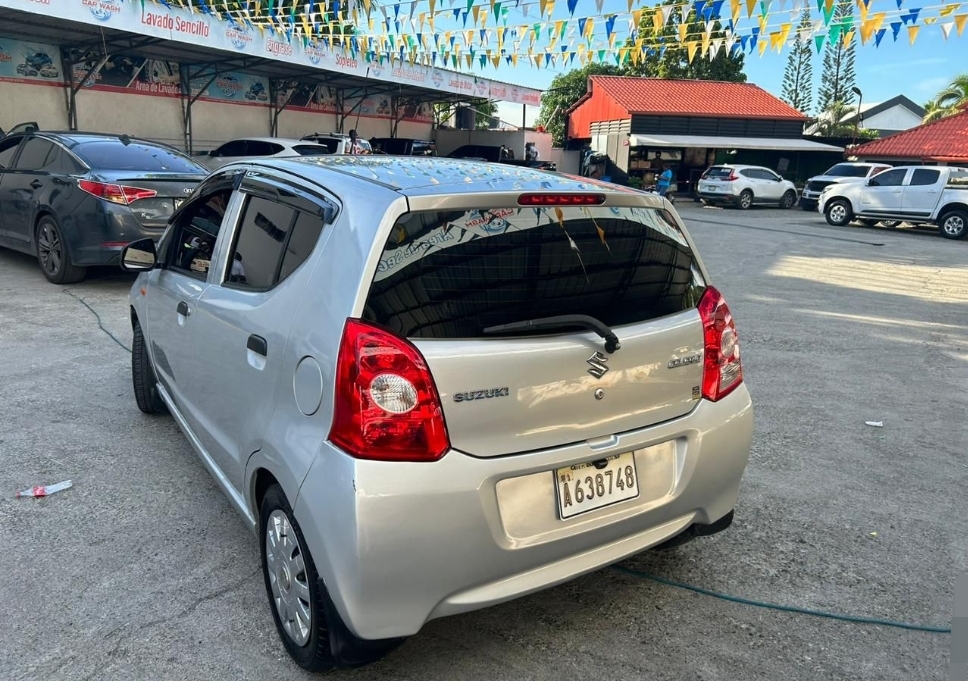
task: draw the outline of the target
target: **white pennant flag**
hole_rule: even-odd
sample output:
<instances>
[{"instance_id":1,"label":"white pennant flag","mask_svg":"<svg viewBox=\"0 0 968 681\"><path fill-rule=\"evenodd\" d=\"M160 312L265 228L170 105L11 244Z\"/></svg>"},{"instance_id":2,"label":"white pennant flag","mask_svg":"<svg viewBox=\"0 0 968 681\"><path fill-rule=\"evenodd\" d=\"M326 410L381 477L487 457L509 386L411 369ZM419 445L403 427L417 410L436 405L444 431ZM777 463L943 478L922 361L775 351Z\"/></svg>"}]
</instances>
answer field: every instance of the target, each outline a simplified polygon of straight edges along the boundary
<instances>
[{"instance_id":1,"label":"white pennant flag","mask_svg":"<svg viewBox=\"0 0 968 681\"><path fill-rule=\"evenodd\" d=\"M523 14L523 15L526 19L529 15L530 3L526 3L521 6Z\"/></svg>"},{"instance_id":2,"label":"white pennant flag","mask_svg":"<svg viewBox=\"0 0 968 681\"><path fill-rule=\"evenodd\" d=\"M660 9L662 20L663 27L667 24L672 11L672 6L667 5L663 5Z\"/></svg>"},{"instance_id":3,"label":"white pennant flag","mask_svg":"<svg viewBox=\"0 0 968 681\"><path fill-rule=\"evenodd\" d=\"M604 0L596 0L596 5L597 11L599 15L602 13L604 2Z\"/></svg>"},{"instance_id":4,"label":"white pennant flag","mask_svg":"<svg viewBox=\"0 0 968 681\"><path fill-rule=\"evenodd\" d=\"M731 52L733 47L736 42L737 38L734 34L730 33L727 37L725 41L727 51L727 55Z\"/></svg>"},{"instance_id":5,"label":"white pennant flag","mask_svg":"<svg viewBox=\"0 0 968 681\"><path fill-rule=\"evenodd\" d=\"M714 25L713 21L705 21L705 38L709 39L713 30Z\"/></svg>"},{"instance_id":6,"label":"white pennant flag","mask_svg":"<svg viewBox=\"0 0 968 681\"><path fill-rule=\"evenodd\" d=\"M950 34L952 29L955 25L953 21L949 21L941 24L941 29L943 34L944 40L947 40Z\"/></svg>"},{"instance_id":7,"label":"white pennant flag","mask_svg":"<svg viewBox=\"0 0 968 681\"><path fill-rule=\"evenodd\" d=\"M687 4L681 7L681 23L685 25L688 21L688 17L690 10L690 6Z\"/></svg>"},{"instance_id":8,"label":"white pennant flag","mask_svg":"<svg viewBox=\"0 0 968 681\"><path fill-rule=\"evenodd\" d=\"M798 33L801 41L809 41L812 36L813 32L812 28L807 27L799 30Z\"/></svg>"}]
</instances>

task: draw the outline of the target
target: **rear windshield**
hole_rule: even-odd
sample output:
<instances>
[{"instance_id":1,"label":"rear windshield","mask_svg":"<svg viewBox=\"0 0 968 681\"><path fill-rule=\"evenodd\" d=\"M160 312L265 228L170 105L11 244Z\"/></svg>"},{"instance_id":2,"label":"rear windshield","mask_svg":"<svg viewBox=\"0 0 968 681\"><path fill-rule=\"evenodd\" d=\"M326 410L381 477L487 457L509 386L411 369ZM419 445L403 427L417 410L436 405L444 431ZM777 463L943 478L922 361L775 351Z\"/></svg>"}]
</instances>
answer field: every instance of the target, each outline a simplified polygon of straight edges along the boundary
<instances>
[{"instance_id":1,"label":"rear windshield","mask_svg":"<svg viewBox=\"0 0 968 681\"><path fill-rule=\"evenodd\" d=\"M306 144L304 145L297 145L293 147L293 150L300 155L304 156L323 155L328 155L332 154L328 147L320 144Z\"/></svg>"},{"instance_id":2,"label":"rear windshield","mask_svg":"<svg viewBox=\"0 0 968 681\"><path fill-rule=\"evenodd\" d=\"M727 178L731 176L733 172L733 169L728 167L715 167L715 166L708 169L704 175L707 178Z\"/></svg>"},{"instance_id":3,"label":"rear windshield","mask_svg":"<svg viewBox=\"0 0 968 681\"><path fill-rule=\"evenodd\" d=\"M94 141L79 144L71 149L92 169L187 173L193 174L209 172L187 156L167 147L138 142L132 142L126 145L119 141Z\"/></svg>"},{"instance_id":4,"label":"rear windshield","mask_svg":"<svg viewBox=\"0 0 968 681\"><path fill-rule=\"evenodd\" d=\"M486 327L559 315L589 315L609 326L621 326L673 314L695 306L705 285L688 243L669 213L659 209L635 208L514 208L457 212L417 212L404 215L394 227L385 246L368 297L364 317L409 338L481 338Z\"/></svg>"},{"instance_id":5,"label":"rear windshield","mask_svg":"<svg viewBox=\"0 0 968 681\"><path fill-rule=\"evenodd\" d=\"M825 174L826 176L845 177L853 177L862 178L866 177L871 168L868 166L855 166L848 164L839 164L830 168Z\"/></svg>"}]
</instances>

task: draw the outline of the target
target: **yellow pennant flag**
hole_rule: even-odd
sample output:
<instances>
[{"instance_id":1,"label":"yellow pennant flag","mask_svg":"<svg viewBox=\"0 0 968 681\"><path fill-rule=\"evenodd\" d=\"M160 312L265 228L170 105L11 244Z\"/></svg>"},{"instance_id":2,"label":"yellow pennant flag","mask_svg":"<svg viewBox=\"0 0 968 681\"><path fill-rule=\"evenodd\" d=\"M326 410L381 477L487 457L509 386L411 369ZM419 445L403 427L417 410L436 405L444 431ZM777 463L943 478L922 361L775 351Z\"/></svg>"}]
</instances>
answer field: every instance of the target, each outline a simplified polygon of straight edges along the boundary
<instances>
[{"instance_id":1,"label":"yellow pennant flag","mask_svg":"<svg viewBox=\"0 0 968 681\"><path fill-rule=\"evenodd\" d=\"M547 3L547 10L549 18L551 18L553 14L555 4L555 0L548 0Z\"/></svg>"},{"instance_id":2,"label":"yellow pennant flag","mask_svg":"<svg viewBox=\"0 0 968 681\"><path fill-rule=\"evenodd\" d=\"M472 12L473 20L475 25L479 24L480 21L481 9L479 6L475 5L471 8Z\"/></svg>"},{"instance_id":3,"label":"yellow pennant flag","mask_svg":"<svg viewBox=\"0 0 968 681\"><path fill-rule=\"evenodd\" d=\"M956 3L947 5L939 11L939 16L946 17L950 15L956 11L961 7L961 3Z\"/></svg>"},{"instance_id":4,"label":"yellow pennant flag","mask_svg":"<svg viewBox=\"0 0 968 681\"><path fill-rule=\"evenodd\" d=\"M594 31L594 21L592 18L588 18L585 28L586 29L583 37L587 39L591 39Z\"/></svg>"},{"instance_id":5,"label":"yellow pennant flag","mask_svg":"<svg viewBox=\"0 0 968 681\"><path fill-rule=\"evenodd\" d=\"M958 36L961 36L963 32L968 21L968 14L962 14L960 15L956 15L953 17L957 31Z\"/></svg>"},{"instance_id":6,"label":"yellow pennant flag","mask_svg":"<svg viewBox=\"0 0 968 681\"><path fill-rule=\"evenodd\" d=\"M430 15L432 15L435 13L436 9L437 0L429 0L428 2ZM371 0L364 0L367 12L369 12L369 5Z\"/></svg>"},{"instance_id":7,"label":"yellow pennant flag","mask_svg":"<svg viewBox=\"0 0 968 681\"><path fill-rule=\"evenodd\" d=\"M464 41L466 46L471 46L473 42L474 38L474 31L469 30L464 32Z\"/></svg>"},{"instance_id":8,"label":"yellow pennant flag","mask_svg":"<svg viewBox=\"0 0 968 681\"><path fill-rule=\"evenodd\" d=\"M632 12L632 8L634 4L635 0L628 0L627 5L627 10L629 13Z\"/></svg>"},{"instance_id":9,"label":"yellow pennant flag","mask_svg":"<svg viewBox=\"0 0 968 681\"><path fill-rule=\"evenodd\" d=\"M746 0L747 15L749 19L751 17L756 6L757 0ZM829 2L830 0L826 0Z\"/></svg>"},{"instance_id":10,"label":"yellow pennant flag","mask_svg":"<svg viewBox=\"0 0 968 681\"><path fill-rule=\"evenodd\" d=\"M780 40L781 46L786 44L790 32L792 28L792 23L782 23L780 29L781 27L781 35Z\"/></svg>"},{"instance_id":11,"label":"yellow pennant flag","mask_svg":"<svg viewBox=\"0 0 968 681\"><path fill-rule=\"evenodd\" d=\"M431 31L435 31L435 16L432 12L429 17L429 24Z\"/></svg>"},{"instance_id":12,"label":"yellow pennant flag","mask_svg":"<svg viewBox=\"0 0 968 681\"><path fill-rule=\"evenodd\" d=\"M709 35L704 34L702 38L702 51L704 55L709 53L709 49L710 43L710 39Z\"/></svg>"},{"instance_id":13,"label":"yellow pennant flag","mask_svg":"<svg viewBox=\"0 0 968 681\"><path fill-rule=\"evenodd\" d=\"M557 36L561 35L563 27L565 23L564 20L557 20L554 24L554 35Z\"/></svg>"},{"instance_id":14,"label":"yellow pennant flag","mask_svg":"<svg viewBox=\"0 0 968 681\"><path fill-rule=\"evenodd\" d=\"M422 32L426 19L426 13L421 12L418 16L418 26L419 26L418 30Z\"/></svg>"},{"instance_id":15,"label":"yellow pennant flag","mask_svg":"<svg viewBox=\"0 0 968 681\"><path fill-rule=\"evenodd\" d=\"M912 25L907 27L908 31L910 45L914 45L917 36L919 32L921 27L917 25Z\"/></svg>"},{"instance_id":16,"label":"yellow pennant flag","mask_svg":"<svg viewBox=\"0 0 968 681\"><path fill-rule=\"evenodd\" d=\"M860 30L860 37L861 43L866 45L872 38L875 31L874 26L874 20L869 19L862 22Z\"/></svg>"},{"instance_id":17,"label":"yellow pennant flag","mask_svg":"<svg viewBox=\"0 0 968 681\"><path fill-rule=\"evenodd\" d=\"M693 40L685 43L686 45L689 63L692 63L698 50L698 46L697 41Z\"/></svg>"},{"instance_id":18,"label":"yellow pennant flag","mask_svg":"<svg viewBox=\"0 0 968 681\"><path fill-rule=\"evenodd\" d=\"M643 13L643 10L639 9L632 12L633 26L636 30L640 27Z\"/></svg>"},{"instance_id":19,"label":"yellow pennant flag","mask_svg":"<svg viewBox=\"0 0 968 681\"><path fill-rule=\"evenodd\" d=\"M500 60L500 55L496 55L491 58L491 62L496 70L499 66Z\"/></svg>"},{"instance_id":20,"label":"yellow pennant flag","mask_svg":"<svg viewBox=\"0 0 968 681\"><path fill-rule=\"evenodd\" d=\"M688 34L689 25L681 22L678 27L679 42L684 43Z\"/></svg>"},{"instance_id":21,"label":"yellow pennant flag","mask_svg":"<svg viewBox=\"0 0 968 681\"><path fill-rule=\"evenodd\" d=\"M535 63L538 68L542 66L544 58L544 54L543 53L539 53L535 55L534 56Z\"/></svg>"},{"instance_id":22,"label":"yellow pennant flag","mask_svg":"<svg viewBox=\"0 0 968 681\"><path fill-rule=\"evenodd\" d=\"M761 15L759 18L760 34L767 34L768 22L767 18Z\"/></svg>"},{"instance_id":23,"label":"yellow pennant flag","mask_svg":"<svg viewBox=\"0 0 968 681\"><path fill-rule=\"evenodd\" d=\"M517 68L518 62L518 55L519 54L515 53L511 55L512 65Z\"/></svg>"},{"instance_id":24,"label":"yellow pennant flag","mask_svg":"<svg viewBox=\"0 0 968 681\"><path fill-rule=\"evenodd\" d=\"M764 40L760 40L758 43L759 47L759 55L762 56L765 52L769 44L768 41Z\"/></svg>"},{"instance_id":25,"label":"yellow pennant flag","mask_svg":"<svg viewBox=\"0 0 968 681\"><path fill-rule=\"evenodd\" d=\"M663 15L660 9L656 9L652 16L653 20L653 26L656 33L660 32L664 24L663 19Z\"/></svg>"},{"instance_id":26,"label":"yellow pennant flag","mask_svg":"<svg viewBox=\"0 0 968 681\"><path fill-rule=\"evenodd\" d=\"M769 46L771 50L780 51L781 42L780 41L781 34L779 31L769 32Z\"/></svg>"},{"instance_id":27,"label":"yellow pennant flag","mask_svg":"<svg viewBox=\"0 0 968 681\"><path fill-rule=\"evenodd\" d=\"M482 28L485 26L487 18L489 15L489 11L482 8L480 12L480 25Z\"/></svg>"},{"instance_id":28,"label":"yellow pennant flag","mask_svg":"<svg viewBox=\"0 0 968 681\"><path fill-rule=\"evenodd\" d=\"M363 4L364 10L368 16L371 10L371 1L373 0L363 0ZM434 1L436 0L431 0Z\"/></svg>"},{"instance_id":29,"label":"yellow pennant flag","mask_svg":"<svg viewBox=\"0 0 968 681\"><path fill-rule=\"evenodd\" d=\"M546 13L547 9L548 0L539 0L539 5L540 17L544 17Z\"/></svg>"},{"instance_id":30,"label":"yellow pennant flag","mask_svg":"<svg viewBox=\"0 0 968 681\"><path fill-rule=\"evenodd\" d=\"M851 30L846 32L843 36L843 44L845 48L849 48L853 40L855 34L855 30Z\"/></svg>"},{"instance_id":31,"label":"yellow pennant flag","mask_svg":"<svg viewBox=\"0 0 968 681\"><path fill-rule=\"evenodd\" d=\"M938 19L938 17L927 17L922 21L926 25L932 25L936 23Z\"/></svg>"},{"instance_id":32,"label":"yellow pennant flag","mask_svg":"<svg viewBox=\"0 0 968 681\"><path fill-rule=\"evenodd\" d=\"M557 41L557 34L553 34L550 39L548 44L548 48L553 50L556 45Z\"/></svg>"}]
</instances>

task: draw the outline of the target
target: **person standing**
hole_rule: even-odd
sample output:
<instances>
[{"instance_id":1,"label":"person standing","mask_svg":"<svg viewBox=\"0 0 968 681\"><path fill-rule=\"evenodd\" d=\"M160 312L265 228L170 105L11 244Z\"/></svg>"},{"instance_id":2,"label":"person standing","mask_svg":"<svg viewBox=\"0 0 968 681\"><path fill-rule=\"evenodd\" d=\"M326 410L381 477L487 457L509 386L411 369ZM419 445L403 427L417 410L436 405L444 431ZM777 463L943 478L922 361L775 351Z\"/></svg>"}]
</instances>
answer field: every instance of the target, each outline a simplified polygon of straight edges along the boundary
<instances>
[{"instance_id":1,"label":"person standing","mask_svg":"<svg viewBox=\"0 0 968 681\"><path fill-rule=\"evenodd\" d=\"M526 160L531 161L538 161L538 152L536 146L534 142L527 142L525 150Z\"/></svg>"},{"instance_id":2,"label":"person standing","mask_svg":"<svg viewBox=\"0 0 968 681\"><path fill-rule=\"evenodd\" d=\"M350 143L348 153L352 155L359 155L363 154L363 148L359 141L356 129L352 129L349 131Z\"/></svg>"},{"instance_id":3,"label":"person standing","mask_svg":"<svg viewBox=\"0 0 968 681\"><path fill-rule=\"evenodd\" d=\"M672 183L673 173L670 166L667 163L659 176L657 183L657 191L659 195L664 197L666 197Z\"/></svg>"}]
</instances>

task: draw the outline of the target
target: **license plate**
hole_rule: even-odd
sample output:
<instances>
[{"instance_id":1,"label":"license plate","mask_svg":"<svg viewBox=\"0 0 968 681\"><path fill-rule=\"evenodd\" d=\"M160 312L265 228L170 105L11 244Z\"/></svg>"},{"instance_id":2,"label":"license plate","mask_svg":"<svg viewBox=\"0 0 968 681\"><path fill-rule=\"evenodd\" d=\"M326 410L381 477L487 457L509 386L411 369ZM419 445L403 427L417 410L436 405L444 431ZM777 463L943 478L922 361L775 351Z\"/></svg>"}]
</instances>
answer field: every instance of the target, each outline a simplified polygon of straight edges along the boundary
<instances>
[{"instance_id":1,"label":"license plate","mask_svg":"<svg viewBox=\"0 0 968 681\"><path fill-rule=\"evenodd\" d=\"M565 519L619 502L635 498L639 495L639 490L633 452L629 452L622 454L614 455L598 461L579 464L555 470L555 476L560 519Z\"/></svg>"},{"instance_id":2,"label":"license plate","mask_svg":"<svg viewBox=\"0 0 968 681\"><path fill-rule=\"evenodd\" d=\"M718 188L714 186L707 186L706 189L710 192L714 192L718 191Z\"/></svg>"}]
</instances>

